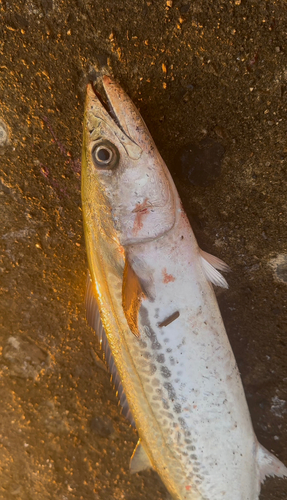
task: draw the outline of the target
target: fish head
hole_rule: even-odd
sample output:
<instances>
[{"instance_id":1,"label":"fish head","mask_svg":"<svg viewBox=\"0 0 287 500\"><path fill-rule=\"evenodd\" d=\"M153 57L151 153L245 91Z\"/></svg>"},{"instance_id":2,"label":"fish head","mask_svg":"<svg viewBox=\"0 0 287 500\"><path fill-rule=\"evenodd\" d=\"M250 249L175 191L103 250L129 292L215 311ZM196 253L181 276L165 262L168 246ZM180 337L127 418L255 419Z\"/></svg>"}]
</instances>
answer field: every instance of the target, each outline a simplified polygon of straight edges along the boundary
<instances>
[{"instance_id":1,"label":"fish head","mask_svg":"<svg viewBox=\"0 0 287 500\"><path fill-rule=\"evenodd\" d=\"M109 76L103 76L103 85L107 105L94 90L92 84L88 84L85 110L84 129L84 139L82 169L82 191L83 207L91 214L93 204L98 206L97 215L92 222L101 226L103 231L115 231L122 246L140 243L160 237L172 228L175 222L175 213L174 186L167 168L158 151L140 114L130 99L118 84L113 81Z\"/></svg>"}]
</instances>

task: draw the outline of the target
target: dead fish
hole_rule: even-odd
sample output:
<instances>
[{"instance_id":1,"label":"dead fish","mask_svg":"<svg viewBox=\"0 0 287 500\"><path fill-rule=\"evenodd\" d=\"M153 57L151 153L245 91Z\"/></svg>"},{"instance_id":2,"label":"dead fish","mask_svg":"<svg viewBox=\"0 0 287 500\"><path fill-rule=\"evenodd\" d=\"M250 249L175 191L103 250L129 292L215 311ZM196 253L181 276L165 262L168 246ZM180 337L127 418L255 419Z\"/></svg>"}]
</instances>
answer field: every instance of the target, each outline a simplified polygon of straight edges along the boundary
<instances>
[{"instance_id":1,"label":"dead fish","mask_svg":"<svg viewBox=\"0 0 287 500\"><path fill-rule=\"evenodd\" d=\"M106 104L88 84L85 111L82 168L82 203L89 272L87 299L87 317L101 341L125 415L138 430L139 440L130 464L131 471L136 472L151 467L157 472L175 500L258 500L261 482L269 475L287 476L287 468L274 456L259 444L254 432L240 376L211 284L227 287L226 281L219 271L226 271L228 266L219 259L200 250L170 174L155 145L141 116L127 95L110 77L104 76L103 83Z\"/></svg>"}]
</instances>

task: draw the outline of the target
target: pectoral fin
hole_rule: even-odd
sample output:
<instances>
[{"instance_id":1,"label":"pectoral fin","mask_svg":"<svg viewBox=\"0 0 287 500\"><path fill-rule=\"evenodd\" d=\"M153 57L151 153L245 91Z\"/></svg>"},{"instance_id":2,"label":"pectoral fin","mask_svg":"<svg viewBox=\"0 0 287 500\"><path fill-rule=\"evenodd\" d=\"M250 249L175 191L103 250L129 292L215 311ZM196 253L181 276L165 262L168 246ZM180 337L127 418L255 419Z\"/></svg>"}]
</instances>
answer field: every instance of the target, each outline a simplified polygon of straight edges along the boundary
<instances>
[{"instance_id":1,"label":"pectoral fin","mask_svg":"<svg viewBox=\"0 0 287 500\"><path fill-rule=\"evenodd\" d=\"M149 458L144 449L140 439L139 439L130 461L130 472L132 473L136 473L147 469L152 468L152 466Z\"/></svg>"},{"instance_id":2,"label":"pectoral fin","mask_svg":"<svg viewBox=\"0 0 287 500\"><path fill-rule=\"evenodd\" d=\"M138 316L142 298L146 296L143 290L138 277L132 268L127 258L126 260L123 277L122 298L122 303L124 311L129 327L132 332L136 337L140 337L140 333L138 327Z\"/></svg>"},{"instance_id":3,"label":"pectoral fin","mask_svg":"<svg viewBox=\"0 0 287 500\"><path fill-rule=\"evenodd\" d=\"M212 283L217 286L220 286L224 288L228 288L228 285L225 279L217 269L227 272L231 270L228 265L220 259L200 249L199 250L201 261L201 263L204 274L208 281Z\"/></svg>"}]
</instances>

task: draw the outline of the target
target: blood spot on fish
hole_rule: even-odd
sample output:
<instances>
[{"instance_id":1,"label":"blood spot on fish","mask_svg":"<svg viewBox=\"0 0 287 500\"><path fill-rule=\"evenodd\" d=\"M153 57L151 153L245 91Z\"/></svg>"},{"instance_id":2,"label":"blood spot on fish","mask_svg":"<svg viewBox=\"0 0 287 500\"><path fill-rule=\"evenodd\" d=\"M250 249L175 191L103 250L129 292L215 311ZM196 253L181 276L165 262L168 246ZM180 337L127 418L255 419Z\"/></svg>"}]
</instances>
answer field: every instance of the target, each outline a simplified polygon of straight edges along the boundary
<instances>
[{"instance_id":1,"label":"blood spot on fish","mask_svg":"<svg viewBox=\"0 0 287 500\"><path fill-rule=\"evenodd\" d=\"M190 491L192 487L191 485L188 485L185 487L187 491Z\"/></svg>"},{"instance_id":2,"label":"blood spot on fish","mask_svg":"<svg viewBox=\"0 0 287 500\"><path fill-rule=\"evenodd\" d=\"M171 282L174 282L175 281L175 277L172 275L167 273L167 271L165 267L162 272L163 276L163 283L167 284Z\"/></svg>"},{"instance_id":3,"label":"blood spot on fish","mask_svg":"<svg viewBox=\"0 0 287 500\"><path fill-rule=\"evenodd\" d=\"M136 214L133 227L133 234L136 235L143 227L143 217L148 214L150 206L152 206L148 202L148 198L145 198L144 202L142 203L137 203L136 208L131 212Z\"/></svg>"}]
</instances>

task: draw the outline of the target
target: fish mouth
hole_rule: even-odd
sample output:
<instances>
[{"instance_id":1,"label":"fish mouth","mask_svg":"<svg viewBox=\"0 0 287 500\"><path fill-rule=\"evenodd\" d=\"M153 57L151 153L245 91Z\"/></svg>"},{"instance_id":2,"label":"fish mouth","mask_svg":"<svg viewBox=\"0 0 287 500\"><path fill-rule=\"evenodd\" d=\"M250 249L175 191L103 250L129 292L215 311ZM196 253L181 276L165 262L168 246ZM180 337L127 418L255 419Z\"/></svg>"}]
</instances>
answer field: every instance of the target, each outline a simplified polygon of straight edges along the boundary
<instances>
[{"instance_id":1,"label":"fish mouth","mask_svg":"<svg viewBox=\"0 0 287 500\"><path fill-rule=\"evenodd\" d=\"M121 110L121 100L122 102L122 107L124 107L124 94L122 90L110 76L104 75L101 81L103 93L99 92L93 83L90 84L93 92L97 100L107 113L114 123L134 144L138 145L137 143L130 135L127 128L126 123L123 123L123 110ZM122 114L120 119L119 114ZM116 108L119 112L117 114Z\"/></svg>"},{"instance_id":2,"label":"fish mouth","mask_svg":"<svg viewBox=\"0 0 287 500\"><path fill-rule=\"evenodd\" d=\"M111 78L106 75L104 75L101 82L103 87L104 93L104 95L97 90L94 83L91 83L91 87L98 101L113 120L117 126L123 130L120 122L116 114L110 98L109 97L106 89L106 85L111 84L112 82Z\"/></svg>"}]
</instances>

